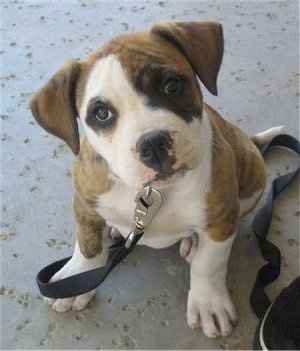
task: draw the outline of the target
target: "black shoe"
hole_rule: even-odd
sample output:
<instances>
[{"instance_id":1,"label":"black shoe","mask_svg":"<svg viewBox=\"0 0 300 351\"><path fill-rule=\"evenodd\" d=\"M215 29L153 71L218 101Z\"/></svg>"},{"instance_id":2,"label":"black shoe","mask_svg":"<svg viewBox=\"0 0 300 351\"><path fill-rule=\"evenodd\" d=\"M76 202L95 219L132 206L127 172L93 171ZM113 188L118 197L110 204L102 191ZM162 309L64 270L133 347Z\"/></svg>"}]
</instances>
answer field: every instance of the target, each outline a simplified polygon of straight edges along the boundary
<instances>
[{"instance_id":1,"label":"black shoe","mask_svg":"<svg viewBox=\"0 0 300 351\"><path fill-rule=\"evenodd\" d=\"M258 326L256 332L253 346L254 350L300 350L300 275L286 288L282 291L268 309Z\"/></svg>"}]
</instances>

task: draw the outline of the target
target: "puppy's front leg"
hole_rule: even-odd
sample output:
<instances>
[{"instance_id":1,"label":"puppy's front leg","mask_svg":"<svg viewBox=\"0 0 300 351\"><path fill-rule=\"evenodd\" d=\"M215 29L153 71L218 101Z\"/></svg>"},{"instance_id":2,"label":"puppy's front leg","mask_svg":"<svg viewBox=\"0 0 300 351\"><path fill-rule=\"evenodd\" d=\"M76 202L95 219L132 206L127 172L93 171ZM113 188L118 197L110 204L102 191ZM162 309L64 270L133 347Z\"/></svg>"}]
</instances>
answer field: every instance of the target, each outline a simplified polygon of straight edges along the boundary
<instances>
[{"instance_id":1,"label":"puppy's front leg","mask_svg":"<svg viewBox=\"0 0 300 351\"><path fill-rule=\"evenodd\" d=\"M77 224L77 239L73 256L65 266L51 278L51 281L60 280L69 276L103 266L106 264L108 256L108 236L110 232L110 228L106 226L104 220L96 214L92 212L84 205L75 193L74 202L74 213ZM90 291L90 292L70 298L58 299L54 299L46 298L44 299L47 304L51 305L53 310L57 312L64 312L72 308L74 310L80 310L86 307L86 306L95 294L95 290Z\"/></svg>"},{"instance_id":2,"label":"puppy's front leg","mask_svg":"<svg viewBox=\"0 0 300 351\"><path fill-rule=\"evenodd\" d=\"M232 330L237 321L237 317L235 309L228 292L226 285L226 281L227 263L235 235L233 235L224 241L218 242L211 239L208 233L203 233L199 238L198 247L191 261L191 283L188 298L187 314L188 324L193 329L202 326L205 335L212 338L220 336L228 336Z\"/></svg>"}]
</instances>

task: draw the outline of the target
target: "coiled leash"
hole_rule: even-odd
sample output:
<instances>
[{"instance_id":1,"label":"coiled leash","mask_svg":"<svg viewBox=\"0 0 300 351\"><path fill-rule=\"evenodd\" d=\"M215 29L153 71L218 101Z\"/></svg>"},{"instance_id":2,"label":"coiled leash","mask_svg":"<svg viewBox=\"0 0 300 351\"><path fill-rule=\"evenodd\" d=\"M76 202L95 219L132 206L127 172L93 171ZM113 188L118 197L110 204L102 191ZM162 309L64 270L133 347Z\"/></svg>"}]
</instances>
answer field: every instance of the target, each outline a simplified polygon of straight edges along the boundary
<instances>
[{"instance_id":1,"label":"coiled leash","mask_svg":"<svg viewBox=\"0 0 300 351\"><path fill-rule=\"evenodd\" d=\"M49 282L53 275L61 269L72 257L69 257L51 264L42 269L37 275L36 280L39 289L42 295L51 298L64 298L76 296L91 291L101 284L114 267L128 255L133 249L142 236L145 228L149 225L161 206L163 202L162 196L159 191L151 187L146 187L136 197L136 205L134 217L135 222L135 226L133 230L126 239L121 239L110 247L110 252L107 263L105 266L78 274L53 282ZM250 298L251 305L256 314L261 317L271 303L264 290L264 287L274 281L280 273L280 252L278 248L266 239L268 232L272 216L273 202L277 197L291 182L295 178L299 171L299 166L295 171L279 177L274 180L271 185L271 189L267 197L265 205L259 210L254 219L253 224L253 229L259 244L263 257L268 263L260 269ZM290 149L300 155L300 149L299 142L291 136L283 134L276 137L260 149L263 156L271 147L281 146Z\"/></svg>"},{"instance_id":2,"label":"coiled leash","mask_svg":"<svg viewBox=\"0 0 300 351\"><path fill-rule=\"evenodd\" d=\"M134 219L135 223L134 228L130 233L126 239L121 238L115 243L109 247L110 251L106 265L92 270L81 273L53 282L49 282L53 275L57 272L70 260L72 256L66 258L48 265L39 272L36 278L37 285L42 295L51 298L68 298L86 293L94 289L101 284L114 267L128 255L133 249L144 233L145 228L150 224L163 203L163 199L161 193L154 188L148 186L138 193L135 200L136 204L134 215Z\"/></svg>"},{"instance_id":3,"label":"coiled leash","mask_svg":"<svg viewBox=\"0 0 300 351\"><path fill-rule=\"evenodd\" d=\"M280 273L281 261L281 256L279 248L266 239L268 234L273 212L273 203L280 194L296 177L299 172L300 168L300 167L291 172L278 177L272 181L270 189L264 204L254 217L252 228L257 240L263 257L267 262L258 272L254 286L250 296L250 303L253 310L258 317L261 318L267 310L271 303L264 290L264 288L275 280L276 280ZM300 156L300 145L298 140L289 135L282 134L275 137L268 143L262 146L260 150L263 155L272 148L278 146L288 148Z\"/></svg>"}]
</instances>

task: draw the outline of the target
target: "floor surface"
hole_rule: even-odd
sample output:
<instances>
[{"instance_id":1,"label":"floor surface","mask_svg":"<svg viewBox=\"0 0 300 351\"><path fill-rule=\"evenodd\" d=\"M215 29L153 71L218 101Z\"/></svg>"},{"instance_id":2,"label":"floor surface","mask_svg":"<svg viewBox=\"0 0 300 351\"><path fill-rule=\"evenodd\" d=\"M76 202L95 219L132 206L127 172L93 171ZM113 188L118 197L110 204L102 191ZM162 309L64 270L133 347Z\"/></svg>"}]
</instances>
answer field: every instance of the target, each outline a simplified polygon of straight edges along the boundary
<instances>
[{"instance_id":1,"label":"floor surface","mask_svg":"<svg viewBox=\"0 0 300 351\"><path fill-rule=\"evenodd\" d=\"M74 224L71 213L72 188L70 174L73 156L63 142L48 134L35 124L28 107L30 97L56 70L68 57L80 58L116 34L149 27L153 22L162 19L200 20L209 18L223 23L225 42L225 54L219 77L219 97L211 97L203 87L204 98L226 117L250 134L278 125L284 125L286 132L298 137L299 126L298 1L100 1L87 0L73 1L5 1L1 2L1 108L1 195L2 217L0 240L1 250L1 349L72 349L251 349L254 332L258 321L249 304L249 295L258 269L263 263L251 230L251 215L242 221L229 263L228 285L239 314L239 324L229 338L207 339L200 330L191 330L186 324L186 302L189 285L189 268L178 254L178 245L161 251L140 246L118 267L98 290L95 298L86 309L80 312L55 313L43 303L35 283L35 275L44 265L71 254L74 243ZM280 247L282 254L282 272L279 279L266 290L272 299L299 274L299 206L298 188L299 182L295 182L278 200L274 210L270 239ZM266 157L269 179L296 166L296 158L287 151L277 151Z\"/></svg>"}]
</instances>

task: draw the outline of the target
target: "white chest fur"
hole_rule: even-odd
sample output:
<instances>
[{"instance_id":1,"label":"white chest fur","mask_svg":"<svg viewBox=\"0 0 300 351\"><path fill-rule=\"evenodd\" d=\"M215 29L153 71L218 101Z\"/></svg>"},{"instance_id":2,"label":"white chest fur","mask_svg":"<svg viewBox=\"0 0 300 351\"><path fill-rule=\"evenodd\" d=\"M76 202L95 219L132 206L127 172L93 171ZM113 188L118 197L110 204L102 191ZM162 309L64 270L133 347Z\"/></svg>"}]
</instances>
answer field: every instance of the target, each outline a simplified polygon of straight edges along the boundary
<instances>
[{"instance_id":1,"label":"white chest fur","mask_svg":"<svg viewBox=\"0 0 300 351\"><path fill-rule=\"evenodd\" d=\"M163 248L171 245L183 238L191 235L191 231L201 231L206 225L205 211L206 207L206 194L210 190L211 186L212 152L212 132L210 123L206 114L204 112L202 122L201 135L198 136L203 140L202 160L200 164L196 169L188 171L181 180L168 187L161 190L164 202L161 208L153 220L149 227L147 227L143 236L139 243L145 245L156 248ZM134 225L133 215L134 215L136 191L128 187L122 182L117 180L108 192L99 196L97 203L97 211L106 221L108 225L114 227L120 232L122 236L127 237Z\"/></svg>"},{"instance_id":2,"label":"white chest fur","mask_svg":"<svg viewBox=\"0 0 300 351\"><path fill-rule=\"evenodd\" d=\"M160 190L164 201L162 206L150 225L146 228L145 233L139 243L145 245L156 248L168 247L184 237L190 236L192 231L200 231L204 228L205 224L206 192L210 189L210 167L201 167L201 169L196 169L187 173L183 179L170 187ZM117 181L108 193L103 194L98 198L97 205L97 212L106 220L107 224L115 228L126 238L134 225L133 215L134 213L136 192L119 181Z\"/></svg>"}]
</instances>

